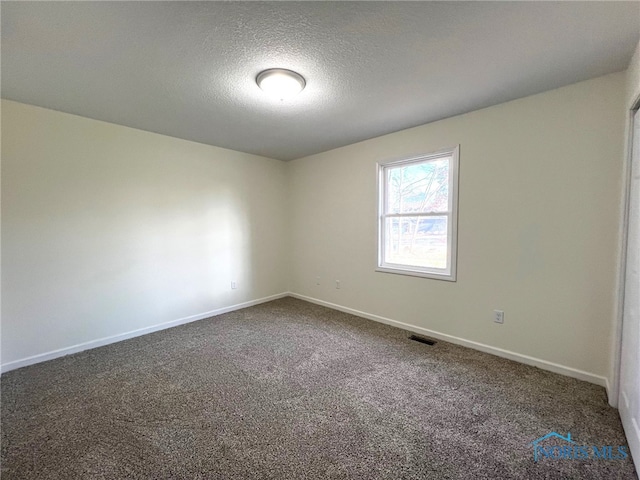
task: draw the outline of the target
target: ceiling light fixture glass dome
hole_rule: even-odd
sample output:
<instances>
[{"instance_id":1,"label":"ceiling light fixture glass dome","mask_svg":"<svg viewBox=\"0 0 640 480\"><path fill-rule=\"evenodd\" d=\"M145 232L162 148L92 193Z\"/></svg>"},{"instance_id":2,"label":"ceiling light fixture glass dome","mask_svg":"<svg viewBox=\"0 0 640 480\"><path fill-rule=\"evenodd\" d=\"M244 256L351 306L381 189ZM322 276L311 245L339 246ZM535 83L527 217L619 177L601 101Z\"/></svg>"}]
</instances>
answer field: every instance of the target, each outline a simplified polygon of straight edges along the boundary
<instances>
[{"instance_id":1,"label":"ceiling light fixture glass dome","mask_svg":"<svg viewBox=\"0 0 640 480\"><path fill-rule=\"evenodd\" d=\"M256 78L256 82L263 91L271 96L280 100L290 99L300 93L304 88L306 84L305 79L299 74L293 71L284 69L275 68L262 71Z\"/></svg>"}]
</instances>

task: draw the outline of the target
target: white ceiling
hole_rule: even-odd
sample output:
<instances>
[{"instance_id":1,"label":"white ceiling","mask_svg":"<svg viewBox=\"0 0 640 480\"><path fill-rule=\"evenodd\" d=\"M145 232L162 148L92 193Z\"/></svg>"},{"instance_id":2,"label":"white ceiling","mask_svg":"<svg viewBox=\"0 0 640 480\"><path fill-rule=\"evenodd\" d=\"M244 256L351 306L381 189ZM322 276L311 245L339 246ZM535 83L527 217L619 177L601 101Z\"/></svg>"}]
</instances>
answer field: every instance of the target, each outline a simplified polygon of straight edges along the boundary
<instances>
[{"instance_id":1,"label":"white ceiling","mask_svg":"<svg viewBox=\"0 0 640 480\"><path fill-rule=\"evenodd\" d=\"M283 160L289 160L616 71L625 70L640 36L640 2L120 2L2 2L2 97L132 127ZM282 102L269 100L254 83L259 71L273 67L293 69L306 77L307 88L293 100Z\"/></svg>"}]
</instances>

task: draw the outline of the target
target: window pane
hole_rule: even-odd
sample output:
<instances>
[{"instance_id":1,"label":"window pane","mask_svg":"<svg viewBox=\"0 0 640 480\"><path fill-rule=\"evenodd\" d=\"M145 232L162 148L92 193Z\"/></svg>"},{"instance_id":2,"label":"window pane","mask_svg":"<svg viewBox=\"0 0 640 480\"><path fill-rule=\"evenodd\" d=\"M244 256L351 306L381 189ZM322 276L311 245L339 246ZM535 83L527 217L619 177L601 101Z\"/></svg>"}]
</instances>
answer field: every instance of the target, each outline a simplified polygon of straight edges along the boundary
<instances>
[{"instance_id":1,"label":"window pane","mask_svg":"<svg viewBox=\"0 0 640 480\"><path fill-rule=\"evenodd\" d=\"M410 266L445 269L447 268L447 216L421 217L411 217L394 217L385 219L385 263L389 263Z\"/></svg>"},{"instance_id":2,"label":"window pane","mask_svg":"<svg viewBox=\"0 0 640 480\"><path fill-rule=\"evenodd\" d=\"M386 213L413 213L444 212L448 210L449 158L447 157L416 164L387 168L387 196Z\"/></svg>"}]
</instances>

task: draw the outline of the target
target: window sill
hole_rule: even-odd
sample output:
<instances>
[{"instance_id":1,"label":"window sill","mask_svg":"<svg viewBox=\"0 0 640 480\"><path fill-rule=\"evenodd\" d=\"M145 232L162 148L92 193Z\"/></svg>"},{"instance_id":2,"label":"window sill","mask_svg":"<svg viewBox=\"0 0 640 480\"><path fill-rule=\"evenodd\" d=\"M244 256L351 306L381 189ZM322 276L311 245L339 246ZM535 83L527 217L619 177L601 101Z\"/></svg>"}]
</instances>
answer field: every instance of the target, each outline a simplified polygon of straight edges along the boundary
<instances>
[{"instance_id":1,"label":"window sill","mask_svg":"<svg viewBox=\"0 0 640 480\"><path fill-rule=\"evenodd\" d=\"M447 281L452 282L456 282L456 276L452 274L448 274L431 272L427 272L412 270L398 268L382 267L378 266L375 270L376 272L402 275L419 277Z\"/></svg>"}]
</instances>

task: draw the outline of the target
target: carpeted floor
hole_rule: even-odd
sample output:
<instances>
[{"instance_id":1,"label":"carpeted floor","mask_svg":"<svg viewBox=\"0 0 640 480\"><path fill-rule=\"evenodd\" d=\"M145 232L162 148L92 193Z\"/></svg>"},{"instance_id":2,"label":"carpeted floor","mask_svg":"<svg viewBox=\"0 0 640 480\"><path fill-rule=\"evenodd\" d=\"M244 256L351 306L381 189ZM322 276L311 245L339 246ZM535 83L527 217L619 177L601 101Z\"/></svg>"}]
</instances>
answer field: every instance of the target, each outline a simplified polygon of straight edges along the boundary
<instances>
[{"instance_id":1,"label":"carpeted floor","mask_svg":"<svg viewBox=\"0 0 640 480\"><path fill-rule=\"evenodd\" d=\"M570 435L577 445L626 445L617 411L607 405L604 388L443 342L430 346L409 340L405 331L290 298L279 300L7 373L1 376L2 479L288 479L637 479L631 460L541 458L536 464L530 442L550 432Z\"/></svg>"}]
</instances>

